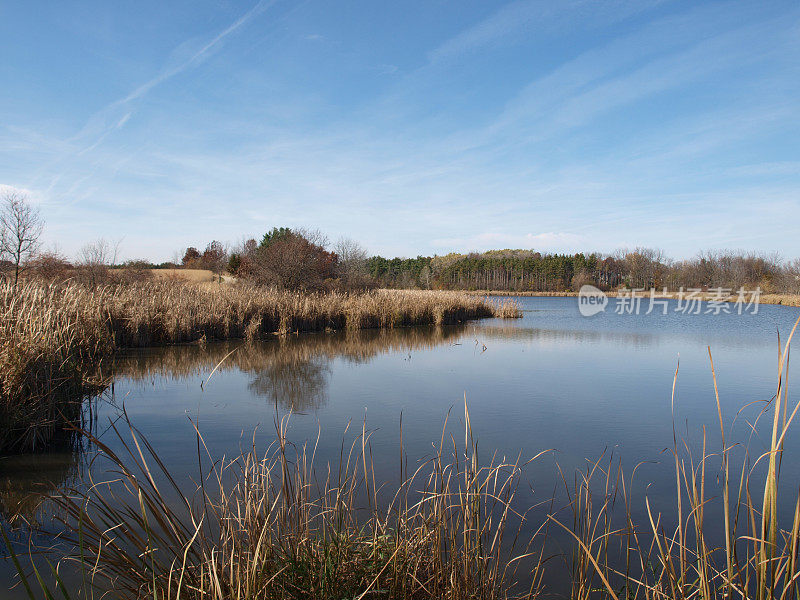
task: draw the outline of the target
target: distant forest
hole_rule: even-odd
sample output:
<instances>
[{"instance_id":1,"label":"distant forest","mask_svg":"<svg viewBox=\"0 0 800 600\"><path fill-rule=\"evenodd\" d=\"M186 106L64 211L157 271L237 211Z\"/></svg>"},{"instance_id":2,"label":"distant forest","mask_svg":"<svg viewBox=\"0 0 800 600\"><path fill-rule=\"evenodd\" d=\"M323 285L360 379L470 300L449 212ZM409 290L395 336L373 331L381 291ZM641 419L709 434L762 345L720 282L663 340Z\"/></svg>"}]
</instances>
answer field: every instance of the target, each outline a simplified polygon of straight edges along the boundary
<instances>
[{"instance_id":1,"label":"distant forest","mask_svg":"<svg viewBox=\"0 0 800 600\"><path fill-rule=\"evenodd\" d=\"M143 260L117 261L119 245L101 239L83 246L73 262L56 251L40 251L38 240L44 224L36 209L22 196L11 194L0 201L0 225L4 224L0 243L0 278L10 278L16 283L20 277L82 281L91 284L132 282L153 277L155 269L197 269L211 271L220 283L225 279L284 289L314 291L356 291L378 287L417 289L486 290L517 292L575 292L588 283L607 291L618 288L671 290L688 289L761 290L766 293L800 294L800 258L789 262L775 255L728 251L708 251L686 260L671 260L660 250L648 248L621 250L609 255L597 253L551 254L522 249L494 250L478 253L392 258L371 255L355 241L344 238L332 245L320 231L275 227L258 238L249 238L232 247L216 241L178 251L173 261L156 264Z\"/></svg>"},{"instance_id":2,"label":"distant forest","mask_svg":"<svg viewBox=\"0 0 800 600\"><path fill-rule=\"evenodd\" d=\"M759 287L766 292L800 293L800 260L785 262L775 256L730 252L705 252L690 260L676 261L666 258L661 251L645 248L630 251L619 251L613 255L587 254L547 254L529 250L496 250L480 253L458 254L454 253L441 256L389 259L376 255L367 260L367 268L370 276L378 285L386 287L550 292L577 291L583 284L592 284L606 290L620 287L656 289L700 288L751 289Z\"/></svg>"},{"instance_id":3,"label":"distant forest","mask_svg":"<svg viewBox=\"0 0 800 600\"><path fill-rule=\"evenodd\" d=\"M671 260L660 250L648 248L621 250L609 255L596 253L552 254L522 249L509 249L463 254L458 253L410 258L371 256L355 241L344 239L331 247L319 232L276 228L264 235L260 243L253 238L230 251L217 242L210 243L204 252L188 247L181 264L167 263L161 266L204 268L280 287L303 287L307 289L350 289L375 287L417 289L486 290L518 292L562 292L577 291L587 283L605 290L622 288L641 289L708 289L753 290L758 287L765 293L800 293L800 260L786 261L774 255L729 251L703 252L688 260Z\"/></svg>"}]
</instances>

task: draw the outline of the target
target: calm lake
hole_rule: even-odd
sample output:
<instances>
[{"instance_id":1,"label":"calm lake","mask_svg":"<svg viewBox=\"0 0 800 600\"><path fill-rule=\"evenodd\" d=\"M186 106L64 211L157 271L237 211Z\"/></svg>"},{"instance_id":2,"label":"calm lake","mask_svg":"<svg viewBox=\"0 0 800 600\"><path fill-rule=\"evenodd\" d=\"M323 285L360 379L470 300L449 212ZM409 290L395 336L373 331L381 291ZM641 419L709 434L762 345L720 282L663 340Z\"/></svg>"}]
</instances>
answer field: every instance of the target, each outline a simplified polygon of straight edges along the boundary
<instances>
[{"instance_id":1,"label":"calm lake","mask_svg":"<svg viewBox=\"0 0 800 600\"><path fill-rule=\"evenodd\" d=\"M667 314L614 314L614 299L605 312L586 318L579 313L577 298L518 298L524 312L523 319L474 321L459 327L299 335L246 346L238 342L137 350L116 357L114 386L93 402L93 431L115 450L121 447L108 427L124 409L170 469L188 484L197 473L196 423L212 456L234 456L253 443L266 446L274 437L276 420L290 412L290 438L297 443L318 440L317 465L337 460L343 439L351 440L367 419L377 479L391 484L399 478L401 418L404 448L410 464L429 456L441 438L443 424L450 411L449 428L462 433L465 397L481 458L531 456L547 448L553 451L528 466L522 502L534 502L559 494L556 462L568 477L602 456L620 458L627 471L647 460L635 477L652 498L669 503L675 492L671 456L662 453L673 444L672 388L675 369L680 361L675 398L675 423L679 434L699 448L705 424L710 448L719 443L719 426L708 349L713 353L724 420L734 437L759 454L770 444L765 427L749 427L777 388L778 334L784 342L800 312L798 308L760 305L756 314L681 314L670 301ZM101 462L90 466L91 446L84 451L0 458L0 507L7 518L22 499L29 518L45 511L30 493L76 483L91 467L93 478L103 477ZM789 438L781 477L795 491L800 478L798 435ZM790 363L790 383L798 378L798 363ZM641 514L642 495L633 511Z\"/></svg>"}]
</instances>

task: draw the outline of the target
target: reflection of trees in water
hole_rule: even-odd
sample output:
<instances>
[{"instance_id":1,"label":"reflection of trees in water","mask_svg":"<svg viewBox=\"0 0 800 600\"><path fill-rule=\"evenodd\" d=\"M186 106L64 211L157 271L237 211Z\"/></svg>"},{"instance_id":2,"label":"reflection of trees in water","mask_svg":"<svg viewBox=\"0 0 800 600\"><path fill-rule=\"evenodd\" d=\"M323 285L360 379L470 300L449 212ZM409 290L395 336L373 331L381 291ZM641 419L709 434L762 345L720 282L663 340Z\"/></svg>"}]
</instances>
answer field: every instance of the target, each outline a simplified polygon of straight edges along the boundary
<instances>
[{"instance_id":1,"label":"reflection of trees in water","mask_svg":"<svg viewBox=\"0 0 800 600\"><path fill-rule=\"evenodd\" d=\"M464 327L441 327L437 328L406 328L294 335L277 337L273 340L248 343L233 341L210 344L206 346L189 345L139 350L118 356L114 365L115 377L137 381L147 381L157 377L180 379L205 376L218 365L217 371L237 370L254 376L248 387L256 394L265 396L283 408L299 411L311 410L321 407L326 402L330 362L339 357L354 363L367 363L377 355L392 352L409 352L431 348L453 341L464 333Z\"/></svg>"},{"instance_id":2,"label":"reflection of trees in water","mask_svg":"<svg viewBox=\"0 0 800 600\"><path fill-rule=\"evenodd\" d=\"M30 524L43 523L50 519L52 507L45 501L48 494L54 491L75 485L79 481L82 470L81 465L82 449L76 448L70 451L9 456L0 458L0 515L2 519L12 523L22 520Z\"/></svg>"},{"instance_id":3,"label":"reflection of trees in water","mask_svg":"<svg viewBox=\"0 0 800 600\"><path fill-rule=\"evenodd\" d=\"M319 408L327 401L327 392L328 376L330 372L329 363L329 358L321 356L304 361L290 360L286 361L276 360L265 367L255 371L253 379L248 386L255 394L265 396L282 408L299 412L303 412Z\"/></svg>"},{"instance_id":4,"label":"reflection of trees in water","mask_svg":"<svg viewBox=\"0 0 800 600\"><path fill-rule=\"evenodd\" d=\"M753 348L753 344L758 343L751 337L743 337L738 333L725 327L724 323L720 323L721 327L715 330L706 329L701 327L697 329L686 328L686 323L679 323L675 326L673 321L665 321L664 329L623 330L622 326L633 322L622 315L615 326L620 328L610 330L598 329L551 329L531 327L520 324L498 325L477 322L469 325L464 329L464 337L473 336L483 339L523 341L524 342L579 342L598 343L637 348L648 348L657 346L670 339L695 340L700 346L706 346L712 334L715 344L721 347L732 348ZM685 317L689 322L694 317ZM592 327L590 321L586 327Z\"/></svg>"},{"instance_id":5,"label":"reflection of trees in water","mask_svg":"<svg viewBox=\"0 0 800 600\"><path fill-rule=\"evenodd\" d=\"M464 330L467 335L496 340L509 340L529 342L538 341L555 342L566 341L615 343L621 345L643 347L654 345L659 342L659 337L654 334L646 332L638 332L568 329L548 329L510 325L506 326L502 325L474 324Z\"/></svg>"}]
</instances>

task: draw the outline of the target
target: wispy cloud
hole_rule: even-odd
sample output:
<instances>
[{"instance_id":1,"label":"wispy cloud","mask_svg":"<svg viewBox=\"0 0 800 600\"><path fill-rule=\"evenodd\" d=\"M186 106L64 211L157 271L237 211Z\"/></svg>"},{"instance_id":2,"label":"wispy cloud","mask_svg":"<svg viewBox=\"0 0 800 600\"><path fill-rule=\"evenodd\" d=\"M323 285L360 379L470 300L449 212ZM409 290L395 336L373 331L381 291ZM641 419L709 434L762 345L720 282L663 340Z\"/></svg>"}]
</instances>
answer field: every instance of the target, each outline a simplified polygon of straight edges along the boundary
<instances>
[{"instance_id":1,"label":"wispy cloud","mask_svg":"<svg viewBox=\"0 0 800 600\"><path fill-rule=\"evenodd\" d=\"M234 33L256 16L275 4L278 0L260 0L257 4L207 42L187 59L174 66L166 69L152 79L139 86L124 98L112 104L111 107L122 105L143 97L155 87L186 70L200 65L211 56L227 37Z\"/></svg>"},{"instance_id":2,"label":"wispy cloud","mask_svg":"<svg viewBox=\"0 0 800 600\"><path fill-rule=\"evenodd\" d=\"M800 252L791 228L800 215L796 116L800 86L796 65L798 9L732 4L668 5L647 13L652 4L577 2L570 3L514 2L488 15L483 8L471 27L436 44L403 38L416 52L418 71L380 45L398 31L382 32L369 42L369 60L357 60L366 52L340 22L325 30L325 18L290 20L296 15L324 9L316 5L280 18L280 33L233 45L231 37L250 35L257 29L245 25L272 4L261 2L207 40L190 39L173 51L153 77L105 107L73 139L42 135L38 129L0 124L0 181L39 190L51 203L53 234L84 242L110 228L128 233L128 252L164 259L178 246L255 234L274 225L308 225L360 239L373 252L407 254L523 246L547 251L612 250L617 246L657 245L678 256L735 242L759 249L778 243ZM566 25L582 34L596 27L601 33L558 48L553 33L572 35ZM176 102L165 83L180 74L193 88ZM533 59L515 64L492 60L497 46ZM304 41L309 31L326 38L324 47ZM209 59L225 47L225 65ZM552 52L547 61L535 61L537 52ZM763 232L777 232L772 242Z\"/></svg>"},{"instance_id":3,"label":"wispy cloud","mask_svg":"<svg viewBox=\"0 0 800 600\"><path fill-rule=\"evenodd\" d=\"M563 28L573 26L577 23L591 28L624 19L659 4L662 0L621 0L598 3L591 0L571 0L559 2L552 2L545 0L517 0L506 5L482 20L442 43L428 54L429 61L433 63L460 58L464 55L498 43L512 43L521 32L535 28L538 34L546 33L551 34ZM591 20L579 19L583 12L590 12L592 16Z\"/></svg>"},{"instance_id":4,"label":"wispy cloud","mask_svg":"<svg viewBox=\"0 0 800 600\"><path fill-rule=\"evenodd\" d=\"M431 242L434 246L450 251L454 249L459 249L463 251L482 251L492 249L504 249L511 248L534 249L538 251L563 251L583 247L587 241L583 236L570 233L558 232L551 232L519 234L512 234L500 232L485 232L466 238L451 238L435 239Z\"/></svg>"},{"instance_id":5,"label":"wispy cloud","mask_svg":"<svg viewBox=\"0 0 800 600\"><path fill-rule=\"evenodd\" d=\"M189 56L181 59L175 63L165 67L155 76L137 87L128 94L106 106L92 116L74 139L76 141L94 138L84 151L88 151L95 148L105 140L108 135L125 125L133 113L132 104L143 98L155 88L187 70L200 66L212 56L222 45L225 40L239 30L250 21L276 3L279 0L259 0L258 3L213 37L205 42L197 49L191 52Z\"/></svg>"},{"instance_id":6,"label":"wispy cloud","mask_svg":"<svg viewBox=\"0 0 800 600\"><path fill-rule=\"evenodd\" d=\"M144 98L154 89L180 74L201 65L220 49L225 40L241 29L249 22L275 4L279 0L260 0L255 5L211 38L204 41L200 47L191 50L186 57L184 52L177 53L183 55L177 60L169 60L157 75L137 87L128 94L95 112L75 135L61 142L62 150L56 154L46 163L38 168L38 172L31 180L36 185L42 176L49 181L44 185L48 191L52 191L70 168L67 163L75 156L91 155L95 151L113 134L124 127L130 121L136 110L136 104ZM86 173L86 168L82 167L84 173L78 176L78 181L85 182L97 170L95 166ZM178 49L194 43L194 39L188 41ZM71 196L70 204L75 202L75 196ZM75 187L74 183L70 188L70 193Z\"/></svg>"}]
</instances>

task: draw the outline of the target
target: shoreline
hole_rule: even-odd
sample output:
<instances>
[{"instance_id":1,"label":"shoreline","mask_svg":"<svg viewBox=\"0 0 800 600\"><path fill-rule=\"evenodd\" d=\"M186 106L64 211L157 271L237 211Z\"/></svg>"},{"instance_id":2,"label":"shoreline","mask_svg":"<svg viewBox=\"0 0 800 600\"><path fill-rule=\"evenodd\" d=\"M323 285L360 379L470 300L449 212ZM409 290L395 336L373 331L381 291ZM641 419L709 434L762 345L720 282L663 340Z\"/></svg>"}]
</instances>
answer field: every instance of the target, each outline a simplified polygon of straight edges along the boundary
<instances>
[{"instance_id":1,"label":"shoreline","mask_svg":"<svg viewBox=\"0 0 800 600\"><path fill-rule=\"evenodd\" d=\"M0 289L0 455L45 449L59 431L72 428L80 420L84 397L106 383L102 371L106 361L119 350L221 340L253 340L296 333L337 330L391 329L412 326L442 326L483 318L517 318L522 315L514 301L495 301L456 292L432 292L402 290L320 294L244 286L216 285L212 288L176 281L156 281L110 286L88 287L75 283L55 284L27 280L18 288L6 281Z\"/></svg>"},{"instance_id":2,"label":"shoreline","mask_svg":"<svg viewBox=\"0 0 800 600\"><path fill-rule=\"evenodd\" d=\"M524 297L578 297L580 293L572 291L552 292L520 291L488 290L467 290L463 293L479 296ZM762 293L759 297L759 304L781 305L791 307L800 307L800 294L784 294ZM719 300L713 293L703 292L695 297L702 301ZM655 298L678 299L678 292L656 293ZM720 300L727 302L734 303L739 299L734 293ZM618 291L609 291L605 293L607 297L613 298L625 296ZM642 298L649 298L649 293L643 293ZM686 295L683 299L689 299Z\"/></svg>"}]
</instances>

